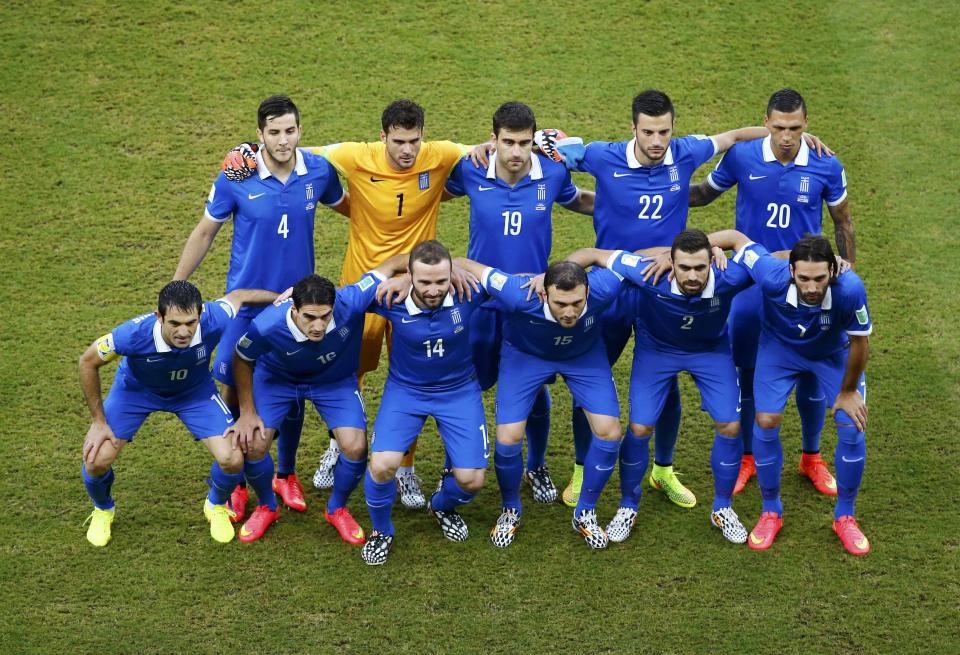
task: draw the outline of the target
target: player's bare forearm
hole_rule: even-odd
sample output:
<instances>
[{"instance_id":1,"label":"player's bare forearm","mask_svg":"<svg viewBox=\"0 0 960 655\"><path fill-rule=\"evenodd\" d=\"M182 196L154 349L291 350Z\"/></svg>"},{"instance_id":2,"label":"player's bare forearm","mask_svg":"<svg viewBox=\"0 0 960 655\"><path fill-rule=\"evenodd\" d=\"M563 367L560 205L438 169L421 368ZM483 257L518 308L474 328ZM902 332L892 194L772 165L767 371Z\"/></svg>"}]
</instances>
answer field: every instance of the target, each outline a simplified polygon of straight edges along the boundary
<instances>
[{"instance_id":1,"label":"player's bare forearm","mask_svg":"<svg viewBox=\"0 0 960 655\"><path fill-rule=\"evenodd\" d=\"M699 184L690 186L689 193L689 205L692 207L706 206L722 194L705 181Z\"/></svg>"},{"instance_id":2,"label":"player's bare forearm","mask_svg":"<svg viewBox=\"0 0 960 655\"><path fill-rule=\"evenodd\" d=\"M386 278L390 278L398 274L407 273L408 267L409 253L400 253L389 258L379 266L375 270Z\"/></svg>"},{"instance_id":3,"label":"player's bare forearm","mask_svg":"<svg viewBox=\"0 0 960 655\"><path fill-rule=\"evenodd\" d=\"M764 138L770 134L766 127L744 127L717 134L712 137L717 145L717 154L724 153L737 142L752 140Z\"/></svg>"},{"instance_id":4,"label":"player's bare forearm","mask_svg":"<svg viewBox=\"0 0 960 655\"><path fill-rule=\"evenodd\" d=\"M733 250L738 251L751 242L750 239L743 234L736 230L730 229L711 233L708 238L712 246L718 247L724 250Z\"/></svg>"},{"instance_id":5,"label":"player's bare forearm","mask_svg":"<svg viewBox=\"0 0 960 655\"><path fill-rule=\"evenodd\" d=\"M586 215L593 215L594 211L596 193L589 190L578 189L578 195L575 201L564 207L574 212Z\"/></svg>"},{"instance_id":6,"label":"player's bare forearm","mask_svg":"<svg viewBox=\"0 0 960 655\"><path fill-rule=\"evenodd\" d=\"M275 292L261 289L237 289L225 295L226 300L233 306L238 308L242 305L267 305L273 303L280 294Z\"/></svg>"},{"instance_id":7,"label":"player's bare forearm","mask_svg":"<svg viewBox=\"0 0 960 655\"><path fill-rule=\"evenodd\" d=\"M222 224L203 217L191 233L185 245L173 277L174 280L187 280L200 264L209 250Z\"/></svg>"},{"instance_id":8,"label":"player's bare forearm","mask_svg":"<svg viewBox=\"0 0 960 655\"><path fill-rule=\"evenodd\" d=\"M233 370L235 381L235 387L238 398L239 407L242 414L252 415L256 414L256 409L253 396L253 364L242 358L235 352L233 355Z\"/></svg>"},{"instance_id":9,"label":"player's bare forearm","mask_svg":"<svg viewBox=\"0 0 960 655\"><path fill-rule=\"evenodd\" d=\"M860 335L849 335L850 343L848 354L847 364L841 386L841 393L851 393L857 390L860 378L866 368L869 357L869 337Z\"/></svg>"},{"instance_id":10,"label":"player's bare forearm","mask_svg":"<svg viewBox=\"0 0 960 655\"><path fill-rule=\"evenodd\" d=\"M856 249L854 228L847 199L844 199L839 205L828 207L834 223L835 233L835 238L838 254L849 263L854 264L856 260Z\"/></svg>"},{"instance_id":11,"label":"player's bare forearm","mask_svg":"<svg viewBox=\"0 0 960 655\"><path fill-rule=\"evenodd\" d=\"M476 277L478 280L482 278L483 272L489 266L463 257L454 258L453 264Z\"/></svg>"},{"instance_id":12,"label":"player's bare forearm","mask_svg":"<svg viewBox=\"0 0 960 655\"><path fill-rule=\"evenodd\" d=\"M609 259L615 251L588 247L590 248L582 248L572 253L566 257L566 261L574 262L584 268L592 266L604 267Z\"/></svg>"},{"instance_id":13,"label":"player's bare forearm","mask_svg":"<svg viewBox=\"0 0 960 655\"><path fill-rule=\"evenodd\" d=\"M97 353L97 346L95 342L84 352L79 361L79 379L84 398L94 422L106 422L103 406L99 368L106 364Z\"/></svg>"}]
</instances>

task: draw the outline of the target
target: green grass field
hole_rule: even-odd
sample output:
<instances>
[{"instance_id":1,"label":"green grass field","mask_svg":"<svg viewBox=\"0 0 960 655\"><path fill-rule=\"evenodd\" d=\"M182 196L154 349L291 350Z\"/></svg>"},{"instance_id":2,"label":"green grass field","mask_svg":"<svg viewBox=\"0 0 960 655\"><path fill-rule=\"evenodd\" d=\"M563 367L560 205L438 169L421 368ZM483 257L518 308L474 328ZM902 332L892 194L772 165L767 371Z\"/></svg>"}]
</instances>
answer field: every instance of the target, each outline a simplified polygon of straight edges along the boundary
<instances>
[{"instance_id":1,"label":"green grass field","mask_svg":"<svg viewBox=\"0 0 960 655\"><path fill-rule=\"evenodd\" d=\"M0 525L0 652L338 652L501 653L960 652L957 506L960 345L947 320L960 316L956 159L960 9L948 2L757 3L565 2L196 4L7 2L0 6L0 108L8 123L0 181L0 401L3 519ZM287 513L260 543L217 547L200 510L209 456L171 415L151 418L117 463L115 538L105 550L88 546L81 526L90 509L79 475L79 450L89 423L77 382L77 358L93 338L150 307L174 268L226 148L254 136L256 104L269 93L289 93L302 109L306 144L377 139L381 109L394 97L411 97L427 107L427 137L475 143L489 136L491 114L502 101L519 98L535 108L541 126L559 126L588 140L629 138L631 96L650 85L666 90L678 108L677 133L712 133L759 122L770 92L787 85L800 89L809 103L811 130L836 150L847 168L861 274L867 284L876 326L870 369L869 461L857 511L875 551L862 560L846 555L830 528L832 504L794 474L800 438L795 412L785 418L784 528L772 552L758 553L730 546L709 525L711 428L689 379L683 379L685 411L676 462L702 503L692 511L676 508L659 495L645 494L637 529L628 542L593 554L571 530L566 507L527 505L522 533L508 552L494 549L484 535L498 515L499 498L492 471L484 492L463 512L473 534L464 545L446 542L429 515L396 509L398 539L387 567L370 568L322 522L321 496L310 488L306 515ZM337 278L346 237L346 221L325 209L317 227L318 272ZM565 485L572 454L567 389L555 387L550 467ZM210 299L222 292L231 235L227 227L193 280ZM558 256L593 241L590 221L558 209L553 250ZM467 201L456 201L441 210L441 239L462 255L466 244ZM733 224L733 192L705 209L691 211L690 224L712 230ZM301 449L299 475L308 479L327 440L317 418L310 418ZM443 457L432 426L421 440L418 469L431 486ZM755 483L735 503L748 527L760 513ZM616 510L616 476L598 508L604 521ZM372 417L386 371L383 365L366 390ZM361 524L369 525L361 493L350 502ZM615 369L624 402L629 355ZM823 448L831 461L836 438L829 420Z\"/></svg>"}]
</instances>

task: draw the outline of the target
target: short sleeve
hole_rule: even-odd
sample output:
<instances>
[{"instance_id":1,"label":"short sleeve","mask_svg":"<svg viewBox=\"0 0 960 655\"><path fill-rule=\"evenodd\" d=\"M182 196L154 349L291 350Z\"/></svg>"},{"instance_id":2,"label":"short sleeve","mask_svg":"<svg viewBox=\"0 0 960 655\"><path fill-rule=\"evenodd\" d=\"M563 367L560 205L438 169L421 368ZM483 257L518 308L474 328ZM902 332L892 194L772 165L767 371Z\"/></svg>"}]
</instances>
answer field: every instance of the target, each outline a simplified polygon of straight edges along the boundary
<instances>
[{"instance_id":1,"label":"short sleeve","mask_svg":"<svg viewBox=\"0 0 960 655\"><path fill-rule=\"evenodd\" d=\"M380 283L385 280L384 276L376 271L371 271L364 274L356 283L343 287L337 291L337 302L342 303L351 315L366 313L376 300L376 290Z\"/></svg>"},{"instance_id":2,"label":"short sleeve","mask_svg":"<svg viewBox=\"0 0 960 655\"><path fill-rule=\"evenodd\" d=\"M771 284L778 284L777 275L785 270L788 266L788 262L773 257L762 245L751 242L738 251L733 260L737 264L745 266L751 278L760 286L766 288Z\"/></svg>"},{"instance_id":3,"label":"short sleeve","mask_svg":"<svg viewBox=\"0 0 960 655\"><path fill-rule=\"evenodd\" d=\"M529 278L510 275L499 269L488 267L481 276L481 284L486 292L498 301L499 305L508 310L513 311L526 302L527 290L520 288Z\"/></svg>"},{"instance_id":4,"label":"short sleeve","mask_svg":"<svg viewBox=\"0 0 960 655\"><path fill-rule=\"evenodd\" d=\"M113 343L113 348L117 354L123 356L132 353L134 337L138 325L155 316L151 313L146 313L128 321L113 329L111 332Z\"/></svg>"},{"instance_id":5,"label":"short sleeve","mask_svg":"<svg viewBox=\"0 0 960 655\"><path fill-rule=\"evenodd\" d=\"M610 302L619 294L623 277L616 272L612 270L604 268L596 268L587 273L589 288L589 298L601 303L606 303Z\"/></svg>"},{"instance_id":6,"label":"short sleeve","mask_svg":"<svg viewBox=\"0 0 960 655\"><path fill-rule=\"evenodd\" d=\"M243 359L247 361L254 361L269 350L267 340L261 335L254 322L249 325L246 333L241 336L236 345L235 352Z\"/></svg>"},{"instance_id":7,"label":"short sleeve","mask_svg":"<svg viewBox=\"0 0 960 655\"><path fill-rule=\"evenodd\" d=\"M845 329L848 335L859 336L869 336L872 332L872 319L868 309L865 288L861 281L857 279L855 285L851 285L852 298L850 302L851 311L849 317L845 316L846 324ZM850 275L850 272L842 274L842 276Z\"/></svg>"},{"instance_id":8,"label":"short sleeve","mask_svg":"<svg viewBox=\"0 0 960 655\"><path fill-rule=\"evenodd\" d=\"M753 284L753 280L746 266L730 259L724 272L714 274L722 274L724 281L729 287L738 291L745 289Z\"/></svg>"},{"instance_id":9,"label":"short sleeve","mask_svg":"<svg viewBox=\"0 0 960 655\"><path fill-rule=\"evenodd\" d=\"M738 165L737 157L739 149L736 143L732 148L727 151L721 158L712 172L708 175L706 180L710 187L719 192L723 192L729 189L737 183L738 179Z\"/></svg>"},{"instance_id":10,"label":"short sleeve","mask_svg":"<svg viewBox=\"0 0 960 655\"><path fill-rule=\"evenodd\" d=\"M222 171L215 180L210 190L205 207L205 216L209 219L221 223L229 220L237 208L236 200L230 182Z\"/></svg>"},{"instance_id":11,"label":"short sleeve","mask_svg":"<svg viewBox=\"0 0 960 655\"><path fill-rule=\"evenodd\" d=\"M466 194L463 171L466 160L461 159L459 164L454 167L449 176L445 185L446 191L455 196L462 196Z\"/></svg>"},{"instance_id":12,"label":"short sleeve","mask_svg":"<svg viewBox=\"0 0 960 655\"><path fill-rule=\"evenodd\" d=\"M684 147L688 148L694 162L694 168L697 168L711 159L717 154L717 143L713 138L705 135L692 135L680 139L683 143Z\"/></svg>"},{"instance_id":13,"label":"short sleeve","mask_svg":"<svg viewBox=\"0 0 960 655\"><path fill-rule=\"evenodd\" d=\"M441 168L449 174L465 155L469 152L470 148L465 145L448 141L434 142L437 146L441 161Z\"/></svg>"},{"instance_id":14,"label":"short sleeve","mask_svg":"<svg viewBox=\"0 0 960 655\"><path fill-rule=\"evenodd\" d=\"M321 156L328 160L334 167L341 176L348 177L355 171L358 151L361 144L354 142L342 142L311 149L310 152Z\"/></svg>"},{"instance_id":15,"label":"short sleeve","mask_svg":"<svg viewBox=\"0 0 960 655\"><path fill-rule=\"evenodd\" d=\"M327 170L327 180L319 201L329 207L337 206L342 200L344 196L344 191L333 165L326 161L325 163Z\"/></svg>"},{"instance_id":16,"label":"short sleeve","mask_svg":"<svg viewBox=\"0 0 960 655\"><path fill-rule=\"evenodd\" d=\"M845 170L839 160L834 157L831 168L831 173L825 191L827 204L832 207L840 204L847 198L847 183Z\"/></svg>"},{"instance_id":17,"label":"short sleeve","mask_svg":"<svg viewBox=\"0 0 960 655\"><path fill-rule=\"evenodd\" d=\"M637 254L620 250L615 252L607 263L607 268L632 283L641 287L647 284L643 279L643 270L649 262L642 256Z\"/></svg>"},{"instance_id":18,"label":"short sleeve","mask_svg":"<svg viewBox=\"0 0 960 655\"><path fill-rule=\"evenodd\" d=\"M565 170L561 182L561 190L556 201L560 204L565 206L574 202L578 197L579 191L573 182L569 170Z\"/></svg>"}]
</instances>

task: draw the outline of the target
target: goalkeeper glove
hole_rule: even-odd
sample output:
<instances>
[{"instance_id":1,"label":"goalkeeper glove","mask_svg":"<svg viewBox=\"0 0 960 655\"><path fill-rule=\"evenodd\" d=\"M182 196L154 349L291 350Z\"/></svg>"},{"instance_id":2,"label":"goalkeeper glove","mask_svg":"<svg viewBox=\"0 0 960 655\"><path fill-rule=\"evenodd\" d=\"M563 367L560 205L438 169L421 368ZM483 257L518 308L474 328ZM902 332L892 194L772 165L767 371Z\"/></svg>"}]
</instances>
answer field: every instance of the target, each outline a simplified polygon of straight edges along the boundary
<instances>
[{"instance_id":1,"label":"goalkeeper glove","mask_svg":"<svg viewBox=\"0 0 960 655\"><path fill-rule=\"evenodd\" d=\"M229 151L224 158L222 165L222 169L226 177L230 180L236 182L240 182L252 176L257 167L256 158L256 154L259 149L259 144L250 142L243 142Z\"/></svg>"}]
</instances>

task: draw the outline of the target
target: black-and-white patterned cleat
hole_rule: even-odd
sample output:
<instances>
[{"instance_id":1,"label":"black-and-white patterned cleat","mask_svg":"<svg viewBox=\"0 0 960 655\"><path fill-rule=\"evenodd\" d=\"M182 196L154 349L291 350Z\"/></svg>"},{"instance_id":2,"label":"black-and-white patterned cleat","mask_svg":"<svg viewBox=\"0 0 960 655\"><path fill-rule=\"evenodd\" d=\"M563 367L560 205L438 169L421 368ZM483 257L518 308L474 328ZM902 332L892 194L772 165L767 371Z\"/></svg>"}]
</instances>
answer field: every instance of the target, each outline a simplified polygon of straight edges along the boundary
<instances>
[{"instance_id":1,"label":"black-and-white patterned cleat","mask_svg":"<svg viewBox=\"0 0 960 655\"><path fill-rule=\"evenodd\" d=\"M436 519L444 536L449 540L456 542L462 542L466 540L469 534L467 526L463 519L457 512L449 511L436 510L428 505L428 510Z\"/></svg>"},{"instance_id":2,"label":"black-and-white patterned cleat","mask_svg":"<svg viewBox=\"0 0 960 655\"><path fill-rule=\"evenodd\" d=\"M394 537L376 532L374 532L368 536L366 541L361 550L361 556L364 562L369 565L381 565L386 562L391 549Z\"/></svg>"},{"instance_id":3,"label":"black-and-white patterned cleat","mask_svg":"<svg viewBox=\"0 0 960 655\"><path fill-rule=\"evenodd\" d=\"M551 478L548 468L546 465L533 469L527 470L524 475L525 480L531 485L532 492L535 502L542 503L552 503L556 501L558 496L558 490Z\"/></svg>"},{"instance_id":4,"label":"black-and-white patterned cleat","mask_svg":"<svg viewBox=\"0 0 960 655\"><path fill-rule=\"evenodd\" d=\"M502 513L498 519L490 534L491 541L497 548L505 548L512 544L515 538L518 527L520 517L516 508L503 508Z\"/></svg>"},{"instance_id":5,"label":"black-and-white patterned cleat","mask_svg":"<svg viewBox=\"0 0 960 655\"><path fill-rule=\"evenodd\" d=\"M747 541L748 533L746 529L733 509L728 506L711 513L711 524L720 529L725 539L735 544L742 544Z\"/></svg>"},{"instance_id":6,"label":"black-and-white patterned cleat","mask_svg":"<svg viewBox=\"0 0 960 655\"><path fill-rule=\"evenodd\" d=\"M321 457L317 469L314 474L313 479L313 484L316 489L328 489L332 488L334 480L334 469L340 454L340 451L335 441L331 443Z\"/></svg>"},{"instance_id":7,"label":"black-and-white patterned cleat","mask_svg":"<svg viewBox=\"0 0 960 655\"><path fill-rule=\"evenodd\" d=\"M412 473L397 474L396 481L401 502L403 506L409 509L423 509L426 505L426 500L421 488L421 481L419 477Z\"/></svg>"},{"instance_id":8,"label":"black-and-white patterned cleat","mask_svg":"<svg viewBox=\"0 0 960 655\"><path fill-rule=\"evenodd\" d=\"M573 529L580 534L588 545L593 549L603 549L607 547L608 543L608 538L602 527L598 523L595 510L584 510L578 515L575 514L572 520Z\"/></svg>"},{"instance_id":9,"label":"black-and-white patterned cleat","mask_svg":"<svg viewBox=\"0 0 960 655\"><path fill-rule=\"evenodd\" d=\"M606 528L606 533L609 541L617 543L625 541L630 535L634 526L638 513L636 510L626 507L620 506L615 515Z\"/></svg>"}]
</instances>

